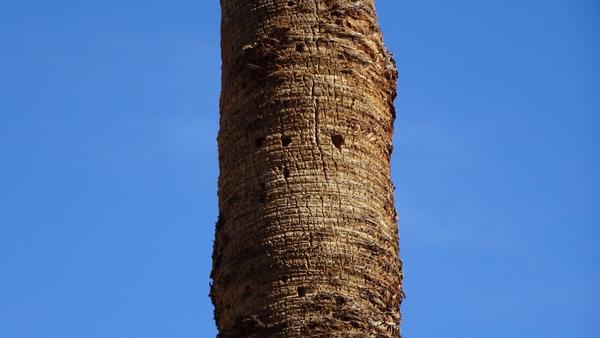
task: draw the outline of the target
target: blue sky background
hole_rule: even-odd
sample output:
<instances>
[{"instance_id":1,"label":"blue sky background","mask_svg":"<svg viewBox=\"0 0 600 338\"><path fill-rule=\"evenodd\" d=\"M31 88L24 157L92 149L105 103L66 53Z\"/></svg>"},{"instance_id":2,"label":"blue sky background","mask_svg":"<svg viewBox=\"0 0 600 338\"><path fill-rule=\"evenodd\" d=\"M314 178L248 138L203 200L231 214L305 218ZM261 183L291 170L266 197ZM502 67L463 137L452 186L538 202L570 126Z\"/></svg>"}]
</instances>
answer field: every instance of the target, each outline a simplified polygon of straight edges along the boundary
<instances>
[{"instance_id":1,"label":"blue sky background","mask_svg":"<svg viewBox=\"0 0 600 338\"><path fill-rule=\"evenodd\" d=\"M215 332L208 289L213 228L217 213L216 203L219 72L218 1L116 1L20 0L0 3L0 338L97 338L212 337ZM401 221L401 244L406 276L403 330L406 338L595 338L600 330L600 184L599 180L600 72L600 3L590 0L420 0L378 0L378 10L387 45L396 55L400 71L393 172Z\"/></svg>"}]
</instances>

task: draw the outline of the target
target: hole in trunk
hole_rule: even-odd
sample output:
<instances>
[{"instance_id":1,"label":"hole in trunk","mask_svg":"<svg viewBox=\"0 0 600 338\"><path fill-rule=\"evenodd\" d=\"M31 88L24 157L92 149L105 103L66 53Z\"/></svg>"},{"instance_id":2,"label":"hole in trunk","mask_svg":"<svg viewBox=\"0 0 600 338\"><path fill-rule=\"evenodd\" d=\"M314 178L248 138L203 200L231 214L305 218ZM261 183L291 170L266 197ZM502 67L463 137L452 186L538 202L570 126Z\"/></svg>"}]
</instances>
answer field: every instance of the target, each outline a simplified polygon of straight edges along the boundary
<instances>
[{"instance_id":1,"label":"hole in trunk","mask_svg":"<svg viewBox=\"0 0 600 338\"><path fill-rule=\"evenodd\" d=\"M289 169L286 167L284 167L283 170L283 174L284 178L286 178L287 179L290 175Z\"/></svg>"},{"instance_id":2,"label":"hole in trunk","mask_svg":"<svg viewBox=\"0 0 600 338\"><path fill-rule=\"evenodd\" d=\"M289 146L292 142L292 138L289 136L282 136L282 143L283 147L285 147Z\"/></svg>"},{"instance_id":3,"label":"hole in trunk","mask_svg":"<svg viewBox=\"0 0 600 338\"><path fill-rule=\"evenodd\" d=\"M254 119L248 126L249 129L257 130L263 127L263 121L262 117L258 117Z\"/></svg>"},{"instance_id":4,"label":"hole in trunk","mask_svg":"<svg viewBox=\"0 0 600 338\"><path fill-rule=\"evenodd\" d=\"M265 141L265 138L264 137L260 137L256 139L254 143L255 143L256 148L259 148L263 146Z\"/></svg>"},{"instance_id":5,"label":"hole in trunk","mask_svg":"<svg viewBox=\"0 0 600 338\"><path fill-rule=\"evenodd\" d=\"M305 297L306 293L306 291L305 287L301 286L297 288L297 292L299 297Z\"/></svg>"},{"instance_id":6,"label":"hole in trunk","mask_svg":"<svg viewBox=\"0 0 600 338\"><path fill-rule=\"evenodd\" d=\"M337 149L341 149L344 144L344 137L339 134L335 134L331 136L331 138L332 142Z\"/></svg>"}]
</instances>

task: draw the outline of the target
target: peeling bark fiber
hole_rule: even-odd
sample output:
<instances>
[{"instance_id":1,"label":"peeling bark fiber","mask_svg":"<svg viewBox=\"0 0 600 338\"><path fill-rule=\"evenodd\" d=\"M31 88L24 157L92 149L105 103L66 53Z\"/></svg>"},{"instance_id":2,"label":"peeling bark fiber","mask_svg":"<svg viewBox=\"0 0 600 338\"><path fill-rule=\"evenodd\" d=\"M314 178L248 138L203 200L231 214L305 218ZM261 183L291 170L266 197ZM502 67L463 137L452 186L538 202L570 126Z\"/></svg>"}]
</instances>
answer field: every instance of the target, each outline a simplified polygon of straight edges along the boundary
<instances>
[{"instance_id":1,"label":"peeling bark fiber","mask_svg":"<svg viewBox=\"0 0 600 338\"><path fill-rule=\"evenodd\" d=\"M403 297L401 263L398 256L398 234L390 171L391 146L397 73L394 62L383 44L375 13L373 0L221 0L222 18L222 88L220 105L219 160L219 216L214 247L211 296L220 337L399 337L400 305Z\"/></svg>"}]
</instances>

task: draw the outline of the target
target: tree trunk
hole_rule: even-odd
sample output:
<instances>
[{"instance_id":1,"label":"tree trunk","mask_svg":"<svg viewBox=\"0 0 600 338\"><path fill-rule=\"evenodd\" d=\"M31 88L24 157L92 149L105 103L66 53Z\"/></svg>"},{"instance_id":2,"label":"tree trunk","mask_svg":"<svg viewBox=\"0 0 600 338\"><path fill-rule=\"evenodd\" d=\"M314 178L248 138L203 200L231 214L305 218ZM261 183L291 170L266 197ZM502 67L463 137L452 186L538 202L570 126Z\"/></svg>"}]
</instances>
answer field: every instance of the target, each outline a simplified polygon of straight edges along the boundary
<instances>
[{"instance_id":1,"label":"tree trunk","mask_svg":"<svg viewBox=\"0 0 600 338\"><path fill-rule=\"evenodd\" d=\"M393 103L397 73L393 60L383 45L372 0L222 0L222 87L220 107L221 119L218 139L220 168L219 187L219 216L214 247L211 296L220 337L399 337L402 272L398 252L398 238L390 170L391 141L394 115Z\"/></svg>"}]
</instances>

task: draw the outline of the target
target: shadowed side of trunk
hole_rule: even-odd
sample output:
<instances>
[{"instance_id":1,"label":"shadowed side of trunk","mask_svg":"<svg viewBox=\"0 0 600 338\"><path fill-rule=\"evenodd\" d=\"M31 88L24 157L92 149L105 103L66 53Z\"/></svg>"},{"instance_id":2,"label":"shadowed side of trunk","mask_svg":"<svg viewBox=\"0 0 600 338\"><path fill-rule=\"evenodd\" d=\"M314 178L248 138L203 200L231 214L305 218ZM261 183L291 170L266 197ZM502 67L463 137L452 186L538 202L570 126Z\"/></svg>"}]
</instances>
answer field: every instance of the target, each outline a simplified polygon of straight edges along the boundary
<instances>
[{"instance_id":1,"label":"shadowed side of trunk","mask_svg":"<svg viewBox=\"0 0 600 338\"><path fill-rule=\"evenodd\" d=\"M318 0L314 1L250 0L222 0L222 70L221 117L219 137L219 216L214 247L211 296L220 337L399 337L399 330L402 274L398 251L398 235L389 166L390 162L396 75L395 65L383 45L376 18L373 1Z\"/></svg>"}]
</instances>

